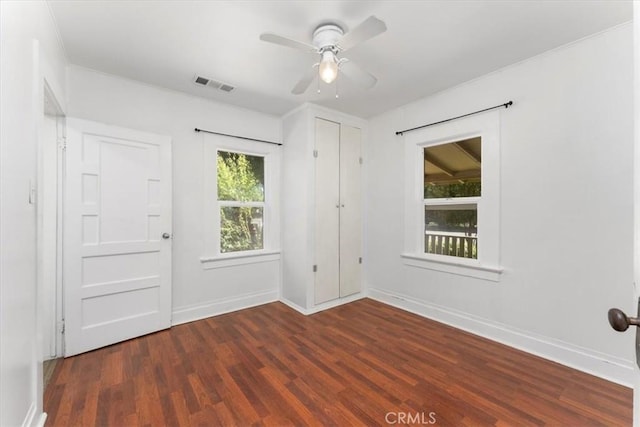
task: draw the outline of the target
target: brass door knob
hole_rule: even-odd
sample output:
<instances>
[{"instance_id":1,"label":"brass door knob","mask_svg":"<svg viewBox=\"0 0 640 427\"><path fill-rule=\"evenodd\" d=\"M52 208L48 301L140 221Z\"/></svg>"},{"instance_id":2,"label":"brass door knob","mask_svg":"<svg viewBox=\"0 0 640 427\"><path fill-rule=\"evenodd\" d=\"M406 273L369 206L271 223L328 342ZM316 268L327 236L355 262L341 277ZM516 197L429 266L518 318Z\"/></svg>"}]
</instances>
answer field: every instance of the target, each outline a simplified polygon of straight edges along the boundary
<instances>
[{"instance_id":1,"label":"brass door knob","mask_svg":"<svg viewBox=\"0 0 640 427\"><path fill-rule=\"evenodd\" d=\"M617 331L622 332L626 331L630 325L636 326L640 326L640 319L638 318L628 317L621 309L613 308L608 311L608 319L611 327Z\"/></svg>"}]
</instances>

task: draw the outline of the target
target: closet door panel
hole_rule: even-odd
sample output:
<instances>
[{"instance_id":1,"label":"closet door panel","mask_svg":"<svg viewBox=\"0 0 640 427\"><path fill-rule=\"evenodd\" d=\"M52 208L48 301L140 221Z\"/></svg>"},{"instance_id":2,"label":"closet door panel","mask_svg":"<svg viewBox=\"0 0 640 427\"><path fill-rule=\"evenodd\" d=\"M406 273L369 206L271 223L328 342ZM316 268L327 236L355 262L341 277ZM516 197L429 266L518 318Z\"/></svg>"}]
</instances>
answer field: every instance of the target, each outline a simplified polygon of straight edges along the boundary
<instances>
[{"instance_id":1,"label":"closet door panel","mask_svg":"<svg viewBox=\"0 0 640 427\"><path fill-rule=\"evenodd\" d=\"M340 261L340 296L343 297L357 293L361 291L361 269L362 225L361 221L362 215L361 186L361 129L343 125L341 126L340 143L340 220L339 231L340 237L339 241Z\"/></svg>"},{"instance_id":2,"label":"closet door panel","mask_svg":"<svg viewBox=\"0 0 640 427\"><path fill-rule=\"evenodd\" d=\"M314 242L316 272L315 273L315 305L339 298L340 294L339 245L339 228L340 224L339 211L339 188L340 124L316 118L315 125L315 147L317 154L315 161L315 237Z\"/></svg>"}]
</instances>

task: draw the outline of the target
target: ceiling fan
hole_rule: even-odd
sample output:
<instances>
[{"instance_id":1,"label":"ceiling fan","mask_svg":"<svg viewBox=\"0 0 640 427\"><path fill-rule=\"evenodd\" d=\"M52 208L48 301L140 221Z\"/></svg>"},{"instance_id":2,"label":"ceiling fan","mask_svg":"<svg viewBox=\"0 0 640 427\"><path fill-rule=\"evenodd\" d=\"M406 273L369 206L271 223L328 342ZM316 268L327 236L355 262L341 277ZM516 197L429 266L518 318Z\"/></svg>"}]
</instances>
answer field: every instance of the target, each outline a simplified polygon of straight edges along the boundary
<instances>
[{"instance_id":1,"label":"ceiling fan","mask_svg":"<svg viewBox=\"0 0 640 427\"><path fill-rule=\"evenodd\" d=\"M320 55L320 62L315 64L308 70L294 87L292 91L293 94L300 94L304 93L318 74L320 79L327 83L332 83L336 78L339 71L353 81L368 89L374 86L377 81L376 77L361 68L350 60L338 55L351 48L386 31L386 24L375 16L371 16L345 35L343 28L335 23L325 23L316 28L313 34L312 44L291 39L271 33L265 33L260 36L261 40L310 52L314 52Z\"/></svg>"}]
</instances>

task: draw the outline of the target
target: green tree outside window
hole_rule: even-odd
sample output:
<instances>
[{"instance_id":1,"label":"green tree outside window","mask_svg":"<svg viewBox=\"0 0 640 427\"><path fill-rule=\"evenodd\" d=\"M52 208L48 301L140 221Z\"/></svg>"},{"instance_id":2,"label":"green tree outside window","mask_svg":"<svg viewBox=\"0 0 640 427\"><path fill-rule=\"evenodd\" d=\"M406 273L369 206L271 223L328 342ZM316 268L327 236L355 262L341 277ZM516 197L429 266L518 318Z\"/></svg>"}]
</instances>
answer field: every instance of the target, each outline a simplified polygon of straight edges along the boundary
<instances>
[{"instance_id":1,"label":"green tree outside window","mask_svg":"<svg viewBox=\"0 0 640 427\"><path fill-rule=\"evenodd\" d=\"M220 249L221 253L264 249L263 230L264 204L265 197L264 184L264 157L231 152L218 151L217 160L217 185L218 201L229 202L220 207Z\"/></svg>"}]
</instances>

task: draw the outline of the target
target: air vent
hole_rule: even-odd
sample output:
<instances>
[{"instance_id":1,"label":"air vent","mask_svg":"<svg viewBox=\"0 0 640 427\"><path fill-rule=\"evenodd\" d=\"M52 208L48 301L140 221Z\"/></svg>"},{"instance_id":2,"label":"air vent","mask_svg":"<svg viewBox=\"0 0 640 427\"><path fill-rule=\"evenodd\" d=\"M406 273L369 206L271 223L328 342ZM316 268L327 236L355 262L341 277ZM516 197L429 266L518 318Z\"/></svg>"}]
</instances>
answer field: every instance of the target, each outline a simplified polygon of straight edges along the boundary
<instances>
[{"instance_id":1,"label":"air vent","mask_svg":"<svg viewBox=\"0 0 640 427\"><path fill-rule=\"evenodd\" d=\"M196 76L195 81L196 84L205 85L209 82L209 79L203 78L205 77Z\"/></svg>"},{"instance_id":2,"label":"air vent","mask_svg":"<svg viewBox=\"0 0 640 427\"><path fill-rule=\"evenodd\" d=\"M227 92L234 91L235 87L215 80L200 76L195 75L194 79L194 83L200 85L209 87L215 89L221 90Z\"/></svg>"}]
</instances>

